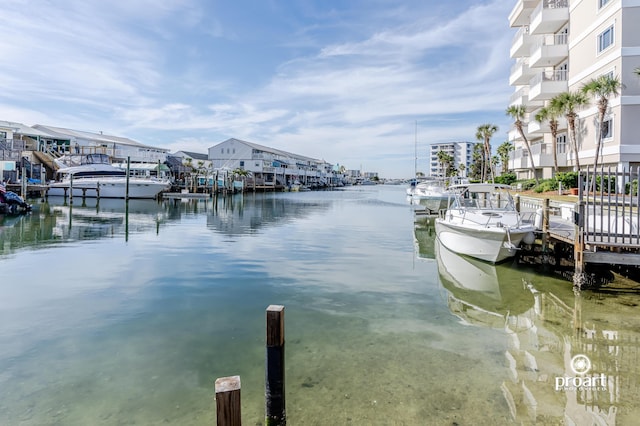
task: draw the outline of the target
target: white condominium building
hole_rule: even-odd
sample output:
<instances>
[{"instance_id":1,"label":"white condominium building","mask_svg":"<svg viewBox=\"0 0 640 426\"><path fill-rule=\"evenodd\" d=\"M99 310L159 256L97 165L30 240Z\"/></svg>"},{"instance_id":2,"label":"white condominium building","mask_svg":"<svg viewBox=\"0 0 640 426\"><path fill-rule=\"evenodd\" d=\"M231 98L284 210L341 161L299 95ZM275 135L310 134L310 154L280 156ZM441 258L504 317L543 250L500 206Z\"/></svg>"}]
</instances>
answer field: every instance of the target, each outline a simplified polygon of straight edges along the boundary
<instances>
[{"instance_id":1,"label":"white condominium building","mask_svg":"<svg viewBox=\"0 0 640 426\"><path fill-rule=\"evenodd\" d=\"M555 143L556 157L554 161L553 143L548 120L535 120L542 108L548 106L550 100L560 93L579 91L585 83L604 75L611 75L622 83L619 95L609 97L609 106L603 127L604 133L598 163L613 169L640 165L640 77L634 72L640 65L640 0L518 0L510 14L509 23L516 31L512 40L510 55L514 62L508 82L515 88L508 105L525 105L527 113L523 122L525 136L531 145L534 164L538 178L552 177L556 161L559 171L574 171L579 163L581 170L593 164L598 136L597 98L589 97L589 103L576 109L576 137L577 153L572 147L566 119L561 114ZM531 178L530 159L522 137L514 127L508 134L515 147L509 166L521 178Z\"/></svg>"},{"instance_id":2,"label":"white condominium building","mask_svg":"<svg viewBox=\"0 0 640 426\"><path fill-rule=\"evenodd\" d=\"M429 166L428 175L435 177L444 177L445 173L438 158L438 154L441 150L453 158L453 167L458 170L459 175L466 177L473 158L473 148L475 144L470 142L450 142L446 143L435 143L430 145L429 158ZM460 164L464 165L464 169L460 171Z\"/></svg>"}]
</instances>

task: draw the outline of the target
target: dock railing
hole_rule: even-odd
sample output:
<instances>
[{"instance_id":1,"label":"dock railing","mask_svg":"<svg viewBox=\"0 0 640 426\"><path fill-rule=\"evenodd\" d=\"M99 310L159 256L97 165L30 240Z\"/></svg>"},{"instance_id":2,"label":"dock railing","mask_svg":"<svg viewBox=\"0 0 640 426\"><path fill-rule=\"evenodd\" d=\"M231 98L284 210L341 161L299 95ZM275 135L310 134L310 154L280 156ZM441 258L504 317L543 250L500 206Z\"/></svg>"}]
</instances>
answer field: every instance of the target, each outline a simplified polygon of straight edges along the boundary
<instances>
[{"instance_id":1,"label":"dock railing","mask_svg":"<svg viewBox=\"0 0 640 426\"><path fill-rule=\"evenodd\" d=\"M638 185L639 167L619 170L601 167L600 170L589 169L579 175L579 203L584 205L584 241L586 245L603 246L621 248L640 248L640 217Z\"/></svg>"}]
</instances>

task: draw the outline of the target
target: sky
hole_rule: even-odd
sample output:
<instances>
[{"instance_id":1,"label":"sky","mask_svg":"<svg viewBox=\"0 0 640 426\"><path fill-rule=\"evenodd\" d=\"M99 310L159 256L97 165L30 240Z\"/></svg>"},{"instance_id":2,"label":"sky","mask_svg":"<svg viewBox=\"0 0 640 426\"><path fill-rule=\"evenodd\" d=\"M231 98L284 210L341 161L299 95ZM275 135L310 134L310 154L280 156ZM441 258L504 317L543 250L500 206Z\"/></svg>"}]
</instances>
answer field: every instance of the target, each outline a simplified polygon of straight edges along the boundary
<instances>
[{"instance_id":1,"label":"sky","mask_svg":"<svg viewBox=\"0 0 640 426\"><path fill-rule=\"evenodd\" d=\"M0 30L0 120L55 126L129 138L147 145L169 149L205 153L210 147L233 137L366 172L376 172L384 179L414 177L417 149L418 171L427 172L429 144L456 141L474 141L477 127L488 122L499 127L491 142L494 149L506 140L512 121L505 113L513 89L508 82L511 65L509 50L515 31L509 27L508 16L516 2L501 0L246 0L120 0L98 1L74 0L0 0L3 20Z\"/></svg>"}]
</instances>

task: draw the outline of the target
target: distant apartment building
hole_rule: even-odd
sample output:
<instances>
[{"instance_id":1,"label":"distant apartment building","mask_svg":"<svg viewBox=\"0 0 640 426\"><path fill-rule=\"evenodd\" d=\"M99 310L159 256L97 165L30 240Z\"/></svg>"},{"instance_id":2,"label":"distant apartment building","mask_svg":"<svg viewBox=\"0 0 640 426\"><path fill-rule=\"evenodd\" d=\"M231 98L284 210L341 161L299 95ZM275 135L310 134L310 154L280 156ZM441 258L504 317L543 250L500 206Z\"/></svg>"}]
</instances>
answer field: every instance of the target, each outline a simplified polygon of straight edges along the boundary
<instances>
[{"instance_id":1,"label":"distant apartment building","mask_svg":"<svg viewBox=\"0 0 640 426\"><path fill-rule=\"evenodd\" d=\"M466 177L473 158L473 148L476 143L468 142L448 142L446 143L435 143L430 145L429 156L429 162L428 175L434 177L442 177L446 174L438 158L438 154L441 150L453 158L453 167L457 170L459 170L458 174ZM463 171L460 171L460 164L464 165Z\"/></svg>"},{"instance_id":2,"label":"distant apartment building","mask_svg":"<svg viewBox=\"0 0 640 426\"><path fill-rule=\"evenodd\" d=\"M619 168L640 165L640 77L633 72L640 64L640 0L518 0L510 13L509 25L516 30L511 44L510 56L514 61L508 81L515 88L508 105L525 105L527 113L524 122L524 133L531 146L532 158L528 155L523 138L514 127L508 134L515 147L508 166L521 178L531 178L530 166L532 159L538 178L552 177L556 161L560 171L572 171L579 163L581 170L593 164L598 136L597 99L590 98L588 106L577 109L576 135L577 151L572 148L566 120L562 115L558 120L559 127L555 142L556 160L554 161L554 146L548 121L536 121L536 115L557 95L563 92L580 90L585 83L606 74L617 78L622 82L621 94L609 98L609 106L604 124L605 133L598 162L606 167Z\"/></svg>"}]
</instances>

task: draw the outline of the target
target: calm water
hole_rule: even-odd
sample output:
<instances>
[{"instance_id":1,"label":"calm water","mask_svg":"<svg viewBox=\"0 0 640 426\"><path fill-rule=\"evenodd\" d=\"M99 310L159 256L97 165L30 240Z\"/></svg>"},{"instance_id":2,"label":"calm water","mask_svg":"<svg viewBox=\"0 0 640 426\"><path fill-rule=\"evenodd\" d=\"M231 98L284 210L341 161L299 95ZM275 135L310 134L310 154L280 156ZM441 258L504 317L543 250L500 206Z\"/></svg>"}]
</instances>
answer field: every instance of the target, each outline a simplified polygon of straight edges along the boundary
<instances>
[{"instance_id":1,"label":"calm water","mask_svg":"<svg viewBox=\"0 0 640 426\"><path fill-rule=\"evenodd\" d=\"M440 425L565 424L633 425L640 416L639 379L640 294L611 289L574 295L569 282L506 265L495 267L462 258L435 244L431 226L414 226L414 215L400 186L375 186L323 192L253 194L202 201L130 201L126 215L124 201L92 200L82 207L77 198L72 208L55 199L39 204L30 216L0 219L0 425L215 425L214 381L218 377L241 375L243 425L260 425L264 418L264 310L272 303L286 306L286 389L288 425ZM585 354L592 364L587 376L603 377L601 386L556 390L557 378L576 377L570 361L575 354Z\"/></svg>"}]
</instances>

